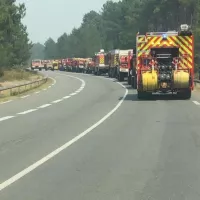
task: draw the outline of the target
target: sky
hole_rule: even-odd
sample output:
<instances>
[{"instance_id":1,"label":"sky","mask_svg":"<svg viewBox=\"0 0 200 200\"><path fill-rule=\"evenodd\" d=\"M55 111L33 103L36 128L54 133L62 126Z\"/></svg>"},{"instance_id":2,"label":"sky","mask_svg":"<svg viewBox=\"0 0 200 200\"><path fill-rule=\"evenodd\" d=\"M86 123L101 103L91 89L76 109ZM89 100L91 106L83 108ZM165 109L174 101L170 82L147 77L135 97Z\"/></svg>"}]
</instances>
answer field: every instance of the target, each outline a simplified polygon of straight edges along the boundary
<instances>
[{"instance_id":1,"label":"sky","mask_svg":"<svg viewBox=\"0 0 200 200\"><path fill-rule=\"evenodd\" d=\"M91 10L100 11L102 7L106 0L17 0L16 3L25 3L26 7L26 16L22 21L27 27L28 32L30 40L35 43L39 42L43 44L49 37L53 38L55 41L64 33L70 33L74 27L79 27L82 21L83 15Z\"/></svg>"}]
</instances>

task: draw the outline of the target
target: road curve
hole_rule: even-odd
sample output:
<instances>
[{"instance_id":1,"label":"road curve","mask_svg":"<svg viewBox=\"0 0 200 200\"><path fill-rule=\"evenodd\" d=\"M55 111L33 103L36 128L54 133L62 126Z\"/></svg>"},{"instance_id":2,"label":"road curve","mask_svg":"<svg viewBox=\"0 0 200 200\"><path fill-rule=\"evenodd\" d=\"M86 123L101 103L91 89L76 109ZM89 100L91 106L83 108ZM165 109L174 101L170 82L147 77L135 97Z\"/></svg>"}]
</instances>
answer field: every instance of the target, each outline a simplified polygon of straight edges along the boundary
<instances>
[{"instance_id":1,"label":"road curve","mask_svg":"<svg viewBox=\"0 0 200 200\"><path fill-rule=\"evenodd\" d=\"M196 102L200 102L197 90L191 100L180 100L169 97L157 97L147 101L137 100L136 92L123 83L128 89L128 93L123 100L127 90L114 81L104 77L97 77L73 73L49 72L49 75L56 78L57 84L47 91L27 99L16 101L0 107L1 116L16 116L10 119L0 122L0 200L7 200L15 199L44 200L66 199L75 200L79 199L86 200L90 199L107 200L125 199L129 200L181 200L185 199L196 200L200 198L199 188L200 184L200 106ZM48 107L17 116L16 113L29 109L37 108L42 104L52 104ZM62 98L77 91L81 86L81 90L68 98ZM62 101L55 103L51 103L57 99ZM78 79L66 75L78 77ZM34 168L34 164L39 167ZM18 172L22 173L15 176Z\"/></svg>"}]
</instances>

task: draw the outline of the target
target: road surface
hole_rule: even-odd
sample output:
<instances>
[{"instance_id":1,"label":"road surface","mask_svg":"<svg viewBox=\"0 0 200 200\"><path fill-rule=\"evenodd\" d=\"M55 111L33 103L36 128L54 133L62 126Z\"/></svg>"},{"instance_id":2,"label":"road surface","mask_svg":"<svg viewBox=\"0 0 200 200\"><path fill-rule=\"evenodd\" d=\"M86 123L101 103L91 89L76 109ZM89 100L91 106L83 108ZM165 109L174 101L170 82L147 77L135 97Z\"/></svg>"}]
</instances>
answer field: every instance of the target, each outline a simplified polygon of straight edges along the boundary
<instances>
[{"instance_id":1,"label":"road surface","mask_svg":"<svg viewBox=\"0 0 200 200\"><path fill-rule=\"evenodd\" d=\"M0 200L61 200L65 199L74 200L173 200L200 200L200 95L198 91L194 92L191 100L180 100L169 97L157 97L147 101L137 100L136 93L124 82L124 87L113 80L103 77L96 77L89 75L61 72L46 72L57 82L54 86L45 91L5 104L0 105Z\"/></svg>"}]
</instances>

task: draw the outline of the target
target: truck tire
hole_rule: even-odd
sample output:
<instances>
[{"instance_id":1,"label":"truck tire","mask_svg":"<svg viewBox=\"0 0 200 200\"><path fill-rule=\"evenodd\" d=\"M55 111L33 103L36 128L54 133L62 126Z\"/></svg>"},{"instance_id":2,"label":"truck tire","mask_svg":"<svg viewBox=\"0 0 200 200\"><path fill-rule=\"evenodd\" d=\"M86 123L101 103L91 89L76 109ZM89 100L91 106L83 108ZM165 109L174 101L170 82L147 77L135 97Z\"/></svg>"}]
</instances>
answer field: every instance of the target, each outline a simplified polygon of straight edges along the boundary
<instances>
[{"instance_id":1,"label":"truck tire","mask_svg":"<svg viewBox=\"0 0 200 200\"><path fill-rule=\"evenodd\" d=\"M128 75L128 85L131 85L131 77L132 76Z\"/></svg>"},{"instance_id":2,"label":"truck tire","mask_svg":"<svg viewBox=\"0 0 200 200\"><path fill-rule=\"evenodd\" d=\"M118 78L119 83L120 82L124 81L124 74L120 72L119 71Z\"/></svg>"},{"instance_id":3,"label":"truck tire","mask_svg":"<svg viewBox=\"0 0 200 200\"><path fill-rule=\"evenodd\" d=\"M182 98L183 99L190 99L191 97L192 92L191 91L190 89L186 90L183 90L185 91L179 92L177 93L178 97Z\"/></svg>"},{"instance_id":4,"label":"truck tire","mask_svg":"<svg viewBox=\"0 0 200 200\"><path fill-rule=\"evenodd\" d=\"M135 76L131 76L131 85L133 89L137 89L137 80Z\"/></svg>"},{"instance_id":5,"label":"truck tire","mask_svg":"<svg viewBox=\"0 0 200 200\"><path fill-rule=\"evenodd\" d=\"M111 70L109 68L108 73L108 77L111 78Z\"/></svg>"},{"instance_id":6,"label":"truck tire","mask_svg":"<svg viewBox=\"0 0 200 200\"><path fill-rule=\"evenodd\" d=\"M100 70L97 71L97 76L100 76L101 72L100 74Z\"/></svg>"},{"instance_id":7,"label":"truck tire","mask_svg":"<svg viewBox=\"0 0 200 200\"><path fill-rule=\"evenodd\" d=\"M148 92L138 91L137 94L138 99L147 99L151 97L152 95L152 93Z\"/></svg>"}]
</instances>

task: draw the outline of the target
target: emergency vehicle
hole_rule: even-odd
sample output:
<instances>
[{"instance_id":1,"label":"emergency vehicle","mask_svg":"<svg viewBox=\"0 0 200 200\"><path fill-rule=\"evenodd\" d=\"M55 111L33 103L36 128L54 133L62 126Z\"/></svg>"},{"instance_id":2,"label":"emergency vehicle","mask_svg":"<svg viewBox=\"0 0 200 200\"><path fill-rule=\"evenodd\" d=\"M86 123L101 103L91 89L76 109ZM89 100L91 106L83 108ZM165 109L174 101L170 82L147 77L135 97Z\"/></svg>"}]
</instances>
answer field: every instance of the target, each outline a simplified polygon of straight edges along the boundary
<instances>
[{"instance_id":1,"label":"emergency vehicle","mask_svg":"<svg viewBox=\"0 0 200 200\"><path fill-rule=\"evenodd\" d=\"M60 61L58 60L53 60L52 65L53 67L52 68L53 72L54 70L58 70L59 69L59 65Z\"/></svg>"},{"instance_id":2,"label":"emergency vehicle","mask_svg":"<svg viewBox=\"0 0 200 200\"><path fill-rule=\"evenodd\" d=\"M34 59L33 61L32 59L31 66L31 70L39 69L40 71L44 68L44 64L41 59Z\"/></svg>"},{"instance_id":3,"label":"emergency vehicle","mask_svg":"<svg viewBox=\"0 0 200 200\"><path fill-rule=\"evenodd\" d=\"M127 77L128 77L129 70L131 65L131 56L133 55L130 53L134 51L131 49L126 50L114 49L116 50L111 50L109 53L109 73L108 71L109 77L115 77L120 81L124 81L124 78Z\"/></svg>"},{"instance_id":4,"label":"emergency vehicle","mask_svg":"<svg viewBox=\"0 0 200 200\"><path fill-rule=\"evenodd\" d=\"M108 58L108 54L105 53L103 48L102 50L101 48L100 52L96 53L95 54L95 59L94 57L95 65L94 74L97 75L105 74L108 73L109 69Z\"/></svg>"},{"instance_id":5,"label":"emergency vehicle","mask_svg":"<svg viewBox=\"0 0 200 200\"><path fill-rule=\"evenodd\" d=\"M137 86L137 94L139 99L147 97L155 92L166 93L175 93L180 97L188 100L191 96L191 92L194 87L194 37L187 24L182 24L179 31L157 32L149 32L144 35L138 34L136 38L136 57L137 61L136 70L136 75L134 82Z\"/></svg>"}]
</instances>

